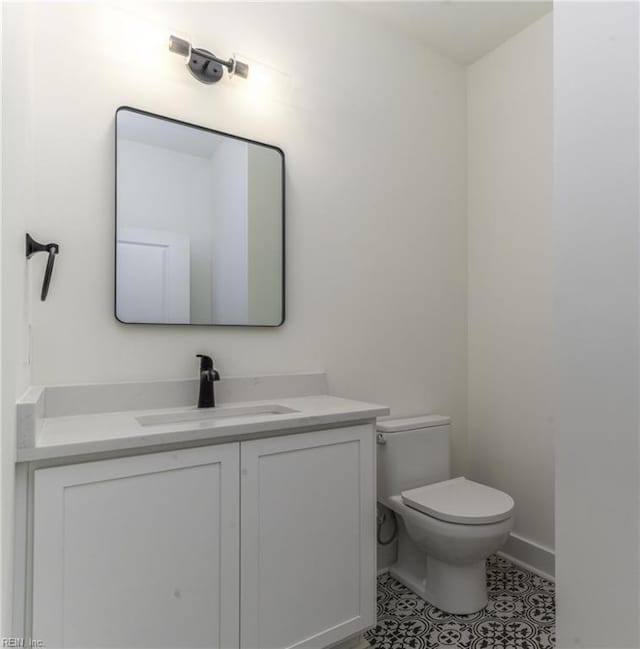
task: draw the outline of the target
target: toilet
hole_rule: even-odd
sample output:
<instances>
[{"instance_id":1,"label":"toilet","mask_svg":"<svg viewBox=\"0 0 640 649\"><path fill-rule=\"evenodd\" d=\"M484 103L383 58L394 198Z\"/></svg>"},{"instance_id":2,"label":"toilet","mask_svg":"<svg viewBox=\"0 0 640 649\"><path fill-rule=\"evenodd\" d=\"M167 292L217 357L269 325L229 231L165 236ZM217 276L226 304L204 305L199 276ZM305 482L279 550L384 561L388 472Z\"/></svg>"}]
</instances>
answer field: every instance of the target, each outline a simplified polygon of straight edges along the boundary
<instances>
[{"instance_id":1,"label":"toilet","mask_svg":"<svg viewBox=\"0 0 640 649\"><path fill-rule=\"evenodd\" d=\"M513 526L514 501L508 494L462 477L450 478L450 417L426 415L418 417L378 421L377 470L377 500L395 513L398 525L398 554L396 563L390 568L391 575L421 597L443 611L458 614L469 614L485 608L487 599L485 559L504 545Z\"/></svg>"}]
</instances>

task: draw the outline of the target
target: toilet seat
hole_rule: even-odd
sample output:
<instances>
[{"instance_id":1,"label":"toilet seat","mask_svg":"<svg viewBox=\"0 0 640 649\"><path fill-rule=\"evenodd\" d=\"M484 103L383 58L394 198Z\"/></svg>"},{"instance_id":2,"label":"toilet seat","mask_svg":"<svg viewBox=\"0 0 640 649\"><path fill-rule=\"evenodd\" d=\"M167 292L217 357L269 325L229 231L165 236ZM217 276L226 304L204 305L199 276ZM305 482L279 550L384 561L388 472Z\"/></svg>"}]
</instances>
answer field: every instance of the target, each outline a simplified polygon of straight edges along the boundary
<instances>
[{"instance_id":1,"label":"toilet seat","mask_svg":"<svg viewBox=\"0 0 640 649\"><path fill-rule=\"evenodd\" d=\"M401 492L402 501L408 506L441 521L471 525L479 525L504 521L510 517L514 508L514 500L507 494L498 490L467 479L460 477Z\"/></svg>"}]
</instances>

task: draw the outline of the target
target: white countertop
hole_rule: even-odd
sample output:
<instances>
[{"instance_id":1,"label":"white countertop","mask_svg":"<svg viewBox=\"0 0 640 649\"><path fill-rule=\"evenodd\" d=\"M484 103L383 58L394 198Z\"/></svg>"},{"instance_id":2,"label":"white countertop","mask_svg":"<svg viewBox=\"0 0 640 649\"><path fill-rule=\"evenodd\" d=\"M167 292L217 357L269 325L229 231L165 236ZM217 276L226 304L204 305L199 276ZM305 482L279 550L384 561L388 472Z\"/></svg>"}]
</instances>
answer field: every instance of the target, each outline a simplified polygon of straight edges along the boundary
<instances>
[{"instance_id":1,"label":"white countertop","mask_svg":"<svg viewBox=\"0 0 640 649\"><path fill-rule=\"evenodd\" d=\"M223 443L296 432L304 429L366 421L390 414L387 407L321 394L286 398L281 397L255 401L227 402L212 410L219 414L227 408L276 404L297 411L289 413L252 415L144 426L137 421L137 417L195 410L193 406L161 409L131 410L116 412L97 412L64 416L43 417L39 420L34 445L17 449L17 461L22 462L108 452L178 443L199 442Z\"/></svg>"}]
</instances>

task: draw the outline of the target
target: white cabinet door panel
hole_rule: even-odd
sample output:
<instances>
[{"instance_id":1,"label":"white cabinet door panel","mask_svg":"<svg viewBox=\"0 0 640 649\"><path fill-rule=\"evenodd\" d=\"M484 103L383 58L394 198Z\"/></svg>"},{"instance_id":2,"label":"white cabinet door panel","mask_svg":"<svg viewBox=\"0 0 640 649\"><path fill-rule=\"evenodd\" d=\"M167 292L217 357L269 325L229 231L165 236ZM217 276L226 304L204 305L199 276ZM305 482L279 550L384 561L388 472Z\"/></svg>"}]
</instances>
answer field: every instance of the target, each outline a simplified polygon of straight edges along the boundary
<instances>
[{"instance_id":1,"label":"white cabinet door panel","mask_svg":"<svg viewBox=\"0 0 640 649\"><path fill-rule=\"evenodd\" d=\"M34 508L33 637L44 641L47 647L155 647L238 647L239 611L239 444L228 444L36 470L35 475Z\"/></svg>"},{"instance_id":2,"label":"white cabinet door panel","mask_svg":"<svg viewBox=\"0 0 640 649\"><path fill-rule=\"evenodd\" d=\"M291 647L324 647L372 625L375 620L375 530L374 435L372 425L362 425L345 428L251 441L241 444L241 527L241 646L246 649L265 649Z\"/></svg>"}]
</instances>

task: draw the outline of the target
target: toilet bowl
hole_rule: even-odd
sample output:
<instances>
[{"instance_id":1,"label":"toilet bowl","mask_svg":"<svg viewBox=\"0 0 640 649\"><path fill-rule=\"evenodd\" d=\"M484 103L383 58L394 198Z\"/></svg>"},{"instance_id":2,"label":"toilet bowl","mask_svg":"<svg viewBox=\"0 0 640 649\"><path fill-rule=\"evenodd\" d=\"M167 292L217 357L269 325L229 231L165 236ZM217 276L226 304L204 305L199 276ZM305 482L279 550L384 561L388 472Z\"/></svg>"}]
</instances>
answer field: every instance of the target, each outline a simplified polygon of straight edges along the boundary
<instances>
[{"instance_id":1,"label":"toilet bowl","mask_svg":"<svg viewBox=\"0 0 640 649\"><path fill-rule=\"evenodd\" d=\"M398 521L398 559L389 570L393 576L427 601L443 611L460 614L473 613L485 607L487 602L485 559L505 544L512 528L514 503L511 497L503 492L462 477L449 479L449 448L450 420L446 417L426 416L415 418L380 422L378 426L378 500L394 512Z\"/></svg>"}]
</instances>

